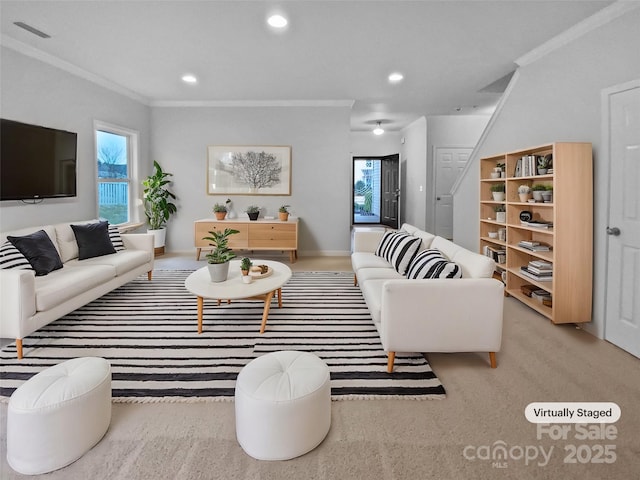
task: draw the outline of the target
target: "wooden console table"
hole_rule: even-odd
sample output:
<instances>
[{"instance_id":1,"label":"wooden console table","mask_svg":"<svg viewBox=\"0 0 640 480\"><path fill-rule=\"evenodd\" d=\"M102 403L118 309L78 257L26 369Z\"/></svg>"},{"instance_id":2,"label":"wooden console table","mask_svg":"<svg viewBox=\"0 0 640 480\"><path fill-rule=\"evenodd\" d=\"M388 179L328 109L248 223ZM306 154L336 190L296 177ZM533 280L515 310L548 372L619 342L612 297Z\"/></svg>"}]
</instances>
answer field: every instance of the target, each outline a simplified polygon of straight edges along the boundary
<instances>
[{"instance_id":1,"label":"wooden console table","mask_svg":"<svg viewBox=\"0 0 640 480\"><path fill-rule=\"evenodd\" d=\"M215 219L202 219L194 222L194 243L197 250L196 257L198 261L202 250L209 250L213 248L207 240L203 240L203 237L209 236L209 231L222 231L227 228L238 230L240 233L233 235L229 237L229 248L236 250L262 250L289 251L291 264L295 262L297 258L298 230L298 218L285 221L260 219L254 222L247 219L236 219L219 221Z\"/></svg>"}]
</instances>

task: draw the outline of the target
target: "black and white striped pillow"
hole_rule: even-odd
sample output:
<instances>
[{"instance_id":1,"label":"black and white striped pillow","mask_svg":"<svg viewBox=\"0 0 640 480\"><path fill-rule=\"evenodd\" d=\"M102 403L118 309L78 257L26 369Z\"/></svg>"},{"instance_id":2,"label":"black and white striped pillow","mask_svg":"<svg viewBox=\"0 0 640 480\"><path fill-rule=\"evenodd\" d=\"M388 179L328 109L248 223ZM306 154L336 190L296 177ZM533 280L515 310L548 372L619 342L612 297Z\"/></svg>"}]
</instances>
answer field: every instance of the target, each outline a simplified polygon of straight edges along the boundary
<instances>
[{"instance_id":1,"label":"black and white striped pillow","mask_svg":"<svg viewBox=\"0 0 640 480\"><path fill-rule=\"evenodd\" d=\"M121 238L119 230L117 226L109 224L108 227L108 234L110 239L113 246L116 251L120 251L125 249L122 238Z\"/></svg>"},{"instance_id":2,"label":"black and white striped pillow","mask_svg":"<svg viewBox=\"0 0 640 480\"><path fill-rule=\"evenodd\" d=\"M399 273L404 275L411 261L421 245L421 238L413 236L405 232L397 231L387 231L383 236L376 250L375 254L387 260L394 268Z\"/></svg>"},{"instance_id":3,"label":"black and white striped pillow","mask_svg":"<svg viewBox=\"0 0 640 480\"><path fill-rule=\"evenodd\" d=\"M426 249L416 255L408 268L406 275L407 279L422 279L445 278L462 278L462 273L461 269L456 263L449 261L438 249Z\"/></svg>"},{"instance_id":4,"label":"black and white striped pillow","mask_svg":"<svg viewBox=\"0 0 640 480\"><path fill-rule=\"evenodd\" d=\"M26 258L11 242L7 241L0 248L0 269L16 269L33 270L33 268Z\"/></svg>"}]
</instances>

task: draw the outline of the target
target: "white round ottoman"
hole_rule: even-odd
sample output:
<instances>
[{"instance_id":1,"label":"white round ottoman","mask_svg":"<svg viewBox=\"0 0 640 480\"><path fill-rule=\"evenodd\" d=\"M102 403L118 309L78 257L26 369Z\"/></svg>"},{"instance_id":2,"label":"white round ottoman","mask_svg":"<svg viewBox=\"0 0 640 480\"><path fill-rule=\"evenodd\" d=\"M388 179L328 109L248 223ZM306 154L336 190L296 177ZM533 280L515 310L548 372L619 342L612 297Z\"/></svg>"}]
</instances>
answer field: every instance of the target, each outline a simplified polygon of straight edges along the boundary
<instances>
[{"instance_id":1,"label":"white round ottoman","mask_svg":"<svg viewBox=\"0 0 640 480\"><path fill-rule=\"evenodd\" d=\"M111 371L109 362L102 358L87 357L72 359L51 367L35 375L15 390L9 401L7 423L7 459L10 466L19 473L30 475L46 473L63 467L75 461L92 448L104 435L108 428L111 417Z\"/></svg>"},{"instance_id":2,"label":"white round ottoman","mask_svg":"<svg viewBox=\"0 0 640 480\"><path fill-rule=\"evenodd\" d=\"M312 353L293 351L280 351L266 354L251 361L240 372L237 378L235 393L236 431L238 442L247 454L259 460L284 460L294 458L310 451L320 444L327 434L331 423L331 397L329 369L325 363Z\"/></svg>"}]
</instances>

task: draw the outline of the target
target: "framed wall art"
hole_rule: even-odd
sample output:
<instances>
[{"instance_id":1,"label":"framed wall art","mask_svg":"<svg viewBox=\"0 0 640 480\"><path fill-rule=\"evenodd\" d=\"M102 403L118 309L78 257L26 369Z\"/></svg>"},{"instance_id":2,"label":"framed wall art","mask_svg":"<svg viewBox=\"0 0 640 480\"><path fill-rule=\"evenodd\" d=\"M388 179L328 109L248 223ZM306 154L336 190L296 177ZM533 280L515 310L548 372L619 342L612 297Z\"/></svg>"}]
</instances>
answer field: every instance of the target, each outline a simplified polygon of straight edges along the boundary
<instances>
[{"instance_id":1,"label":"framed wall art","mask_svg":"<svg viewBox=\"0 0 640 480\"><path fill-rule=\"evenodd\" d=\"M207 170L207 193L211 195L229 195L233 194L248 195L291 195L291 146L240 146L214 145L208 147Z\"/></svg>"}]
</instances>

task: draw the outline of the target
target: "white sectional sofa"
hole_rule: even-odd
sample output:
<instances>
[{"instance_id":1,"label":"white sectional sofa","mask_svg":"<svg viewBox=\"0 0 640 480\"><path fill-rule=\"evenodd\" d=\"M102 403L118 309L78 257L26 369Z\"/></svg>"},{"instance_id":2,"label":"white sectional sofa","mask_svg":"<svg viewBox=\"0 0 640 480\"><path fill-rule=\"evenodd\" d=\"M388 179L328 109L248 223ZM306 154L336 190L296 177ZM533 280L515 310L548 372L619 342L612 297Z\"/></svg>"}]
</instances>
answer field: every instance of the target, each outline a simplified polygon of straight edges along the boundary
<instances>
[{"instance_id":1,"label":"white sectional sofa","mask_svg":"<svg viewBox=\"0 0 640 480\"><path fill-rule=\"evenodd\" d=\"M435 236L405 223L400 230L421 239L419 250L436 249L458 266L462 278L408 279L376 252L385 231L355 231L354 236L354 247L351 259L355 277L354 281L359 285L381 338L382 344L388 355L388 371L393 372L395 352L488 352L492 369L496 367L496 354L500 349L502 336L504 289L502 282L492 278L495 266L493 259L465 249L444 238Z\"/></svg>"},{"instance_id":2,"label":"white sectional sofa","mask_svg":"<svg viewBox=\"0 0 640 480\"><path fill-rule=\"evenodd\" d=\"M147 272L149 281L152 275L154 255L153 236L146 234L114 234L123 241L117 252L80 260L78 244L71 225L85 225L98 222L94 220L47 225L0 233L0 245L7 246L7 236L20 237L43 230L52 242L64 266L39 277L33 269L7 268L5 260L8 256L0 258L3 264L0 270L0 336L4 338L15 338L18 359L23 357L22 340L33 332L55 320Z\"/></svg>"}]
</instances>

